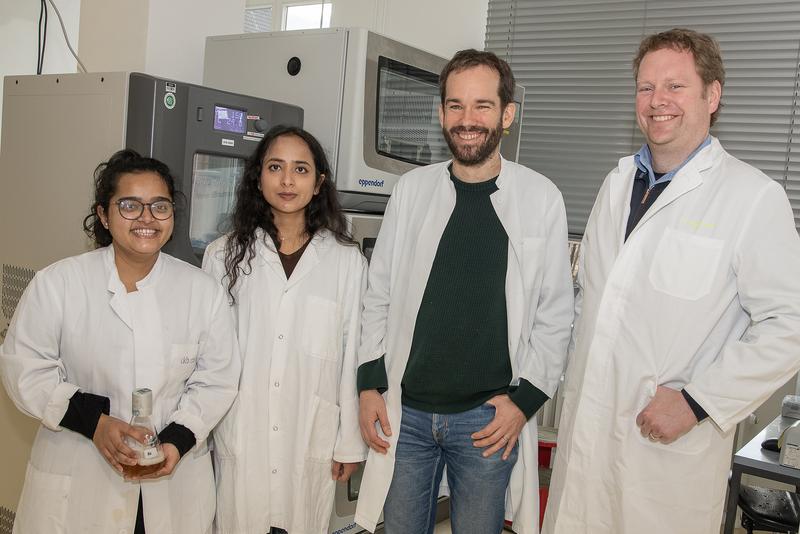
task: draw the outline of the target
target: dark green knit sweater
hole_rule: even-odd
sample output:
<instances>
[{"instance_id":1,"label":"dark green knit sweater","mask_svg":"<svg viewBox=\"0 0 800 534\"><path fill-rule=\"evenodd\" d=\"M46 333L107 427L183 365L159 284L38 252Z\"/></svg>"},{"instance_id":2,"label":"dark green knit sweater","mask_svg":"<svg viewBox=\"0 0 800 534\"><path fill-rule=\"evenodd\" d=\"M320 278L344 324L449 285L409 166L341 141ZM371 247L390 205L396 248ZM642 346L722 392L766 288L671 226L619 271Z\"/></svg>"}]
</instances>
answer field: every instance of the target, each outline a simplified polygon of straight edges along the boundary
<instances>
[{"instance_id":1,"label":"dark green knit sweater","mask_svg":"<svg viewBox=\"0 0 800 534\"><path fill-rule=\"evenodd\" d=\"M478 183L465 183L452 176L456 192L456 204L440 240L417 316L410 353L402 383L402 400L405 405L431 413L458 413L474 408L497 394L508 393L528 418L547 400L547 396L524 379L518 388L509 389L512 371L508 349L508 334L505 292L508 252L508 237L491 203L490 195L497 190L496 179ZM384 363L382 359L359 367L359 390L387 388Z\"/></svg>"}]
</instances>

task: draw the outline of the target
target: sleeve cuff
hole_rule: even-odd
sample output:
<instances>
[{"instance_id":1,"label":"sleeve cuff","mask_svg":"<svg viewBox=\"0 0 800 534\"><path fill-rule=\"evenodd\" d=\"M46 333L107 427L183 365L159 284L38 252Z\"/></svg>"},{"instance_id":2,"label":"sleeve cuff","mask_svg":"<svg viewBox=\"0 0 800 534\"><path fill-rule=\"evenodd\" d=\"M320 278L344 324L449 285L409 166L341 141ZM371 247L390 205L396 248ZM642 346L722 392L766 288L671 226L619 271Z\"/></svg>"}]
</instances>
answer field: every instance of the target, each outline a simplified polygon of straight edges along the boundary
<instances>
[{"instance_id":1,"label":"sleeve cuff","mask_svg":"<svg viewBox=\"0 0 800 534\"><path fill-rule=\"evenodd\" d=\"M685 389L682 389L681 392L684 398L687 402L692 411L697 419L698 423L702 421L708 417L708 413L697 403Z\"/></svg>"},{"instance_id":2,"label":"sleeve cuff","mask_svg":"<svg viewBox=\"0 0 800 534\"><path fill-rule=\"evenodd\" d=\"M159 434L159 440L163 443L169 443L174 445L182 458L195 445L196 441L194 433L186 427L178 423L172 422L165 427Z\"/></svg>"},{"instance_id":3,"label":"sleeve cuff","mask_svg":"<svg viewBox=\"0 0 800 534\"><path fill-rule=\"evenodd\" d=\"M100 416L104 414L107 415L110 413L110 399L107 397L76 391L69 400L67 410L59 424L62 427L79 433L91 440L95 432Z\"/></svg>"},{"instance_id":4,"label":"sleeve cuff","mask_svg":"<svg viewBox=\"0 0 800 534\"><path fill-rule=\"evenodd\" d=\"M49 429L55 431L61 431L64 427L60 427L60 422L64 417L69 406L69 400L80 388L76 385L65 382L60 382L52 392L45 408L42 414L41 421L44 426Z\"/></svg>"},{"instance_id":5,"label":"sleeve cuff","mask_svg":"<svg viewBox=\"0 0 800 534\"><path fill-rule=\"evenodd\" d=\"M524 379L520 379L519 385L515 387L510 388L508 394L510 398L525 415L526 419L530 419L541 407L549 398L545 393Z\"/></svg>"},{"instance_id":6,"label":"sleeve cuff","mask_svg":"<svg viewBox=\"0 0 800 534\"><path fill-rule=\"evenodd\" d=\"M385 365L385 356L381 356L380 358L367 362L359 366L357 373L357 389L359 393L366 390L377 389L380 394L384 393L388 388L388 380Z\"/></svg>"}]
</instances>

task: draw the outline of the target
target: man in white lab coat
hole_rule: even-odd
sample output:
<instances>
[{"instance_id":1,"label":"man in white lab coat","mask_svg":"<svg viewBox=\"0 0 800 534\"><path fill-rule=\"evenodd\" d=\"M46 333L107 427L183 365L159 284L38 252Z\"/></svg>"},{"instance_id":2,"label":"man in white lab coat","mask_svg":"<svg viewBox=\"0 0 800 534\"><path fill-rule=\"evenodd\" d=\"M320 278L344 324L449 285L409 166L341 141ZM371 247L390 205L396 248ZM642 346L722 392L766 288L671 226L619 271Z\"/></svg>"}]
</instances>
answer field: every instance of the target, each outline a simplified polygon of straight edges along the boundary
<instances>
[{"instance_id":1,"label":"man in white lab coat","mask_svg":"<svg viewBox=\"0 0 800 534\"><path fill-rule=\"evenodd\" d=\"M451 520L454 533L499 534L504 518L513 519L517 533L538 533L537 434L534 413L555 390L563 369L573 311L573 293L568 260L566 217L562 197L553 184L542 175L500 157L499 144L502 133L514 120L514 78L508 65L491 53L466 50L455 55L440 75L440 121L454 160L417 169L403 176L393 191L372 257L363 317L358 376L362 435L371 448L361 486L356 522L373 531L384 508L386 534L433 533L438 490L444 467L451 497Z\"/></svg>"},{"instance_id":2,"label":"man in white lab coat","mask_svg":"<svg viewBox=\"0 0 800 534\"><path fill-rule=\"evenodd\" d=\"M574 345L567 372L557 455L543 531L549 534L659 534L706 534L719 532L735 426L800 368L800 245L789 203L781 184L728 154L709 132L719 110L724 74L719 46L712 37L687 30L676 29L644 38L634 62L637 122L647 142L635 156L623 158L605 179L588 222L580 252Z\"/></svg>"}]
</instances>

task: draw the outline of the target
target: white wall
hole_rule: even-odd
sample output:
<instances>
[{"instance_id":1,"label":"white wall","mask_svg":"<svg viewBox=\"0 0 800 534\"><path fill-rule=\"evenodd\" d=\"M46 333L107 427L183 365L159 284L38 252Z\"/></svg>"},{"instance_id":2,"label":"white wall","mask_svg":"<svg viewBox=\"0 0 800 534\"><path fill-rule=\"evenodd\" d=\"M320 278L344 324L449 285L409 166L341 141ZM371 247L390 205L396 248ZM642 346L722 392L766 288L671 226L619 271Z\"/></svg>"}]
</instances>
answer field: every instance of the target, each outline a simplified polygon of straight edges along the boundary
<instances>
[{"instance_id":1,"label":"white wall","mask_svg":"<svg viewBox=\"0 0 800 534\"><path fill-rule=\"evenodd\" d=\"M89 72L127 71L142 71L146 70L145 55L145 45L148 33L149 0L81 0L80 39L79 56Z\"/></svg>"},{"instance_id":2,"label":"white wall","mask_svg":"<svg viewBox=\"0 0 800 534\"><path fill-rule=\"evenodd\" d=\"M456 51L466 48L483 49L484 45L488 0L332 0L331 27L362 27L445 57L451 57ZM246 0L246 6L272 6L273 30L280 30L283 5L314 0Z\"/></svg>"},{"instance_id":3,"label":"white wall","mask_svg":"<svg viewBox=\"0 0 800 534\"><path fill-rule=\"evenodd\" d=\"M333 0L331 26L353 26L364 27L395 39L444 57L451 57L456 51L466 48L483 49L484 45L488 0Z\"/></svg>"},{"instance_id":4,"label":"white wall","mask_svg":"<svg viewBox=\"0 0 800 534\"><path fill-rule=\"evenodd\" d=\"M202 83L205 38L210 35L242 33L243 27L245 0L135 0L82 0L81 39L85 44L79 55L90 71L119 71L134 70L191 83Z\"/></svg>"},{"instance_id":5,"label":"white wall","mask_svg":"<svg viewBox=\"0 0 800 534\"><path fill-rule=\"evenodd\" d=\"M488 0L440 0L436 1L412 0L387 0L383 21L383 27L378 31L398 40L403 41L436 54L449 58L459 50L467 48L483 49L484 45Z\"/></svg>"},{"instance_id":6,"label":"white wall","mask_svg":"<svg viewBox=\"0 0 800 534\"><path fill-rule=\"evenodd\" d=\"M0 78L9 75L36 73L37 59L38 22L40 6L38 2L18 0L1 0L0 6ZM67 49L57 16L51 7L49 11L47 39L43 73L76 72L76 62ZM54 0L61 13L72 45L77 51L81 0ZM0 84L0 116L2 116L2 88Z\"/></svg>"},{"instance_id":7,"label":"white wall","mask_svg":"<svg viewBox=\"0 0 800 534\"><path fill-rule=\"evenodd\" d=\"M380 33L384 33L382 29L383 25L383 15L385 11L387 0L335 0L332 7L331 18L331 27L358 27L365 28ZM409 0L410 4L419 0Z\"/></svg>"},{"instance_id":8,"label":"white wall","mask_svg":"<svg viewBox=\"0 0 800 534\"><path fill-rule=\"evenodd\" d=\"M241 33L243 29L245 0L155 0L150 3L146 57L146 73L154 75L173 78L180 81L202 84L205 42L206 36Z\"/></svg>"}]
</instances>

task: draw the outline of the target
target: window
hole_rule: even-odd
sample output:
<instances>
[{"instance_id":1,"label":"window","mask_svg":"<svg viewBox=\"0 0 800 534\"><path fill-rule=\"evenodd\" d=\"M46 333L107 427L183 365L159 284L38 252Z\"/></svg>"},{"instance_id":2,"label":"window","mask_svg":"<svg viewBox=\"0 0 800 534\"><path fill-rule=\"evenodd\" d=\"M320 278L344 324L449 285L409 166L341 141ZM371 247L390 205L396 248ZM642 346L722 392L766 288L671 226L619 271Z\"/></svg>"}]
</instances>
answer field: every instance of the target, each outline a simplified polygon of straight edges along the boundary
<instances>
[{"instance_id":1,"label":"window","mask_svg":"<svg viewBox=\"0 0 800 534\"><path fill-rule=\"evenodd\" d=\"M376 151L381 155L418 165L425 165L450 159L451 155L443 135L438 115L438 110L440 99L437 75L380 55L378 61L378 97L376 143Z\"/></svg>"},{"instance_id":2,"label":"window","mask_svg":"<svg viewBox=\"0 0 800 534\"><path fill-rule=\"evenodd\" d=\"M244 28L244 32L267 32L272 31L272 6L256 6L245 8Z\"/></svg>"},{"instance_id":3,"label":"window","mask_svg":"<svg viewBox=\"0 0 800 534\"><path fill-rule=\"evenodd\" d=\"M315 3L293 4L285 5L283 9L283 17L282 30L298 30L303 29L326 28L330 27L330 22L332 7L332 2L323 2L321 3Z\"/></svg>"},{"instance_id":4,"label":"window","mask_svg":"<svg viewBox=\"0 0 800 534\"><path fill-rule=\"evenodd\" d=\"M687 27L714 35L720 43L727 75L723 95L724 107L712 132L730 153L762 170L785 187L795 213L796 227L800 224L800 103L800 2L793 0L587 0L489 0L486 46L509 62L519 82L526 87L519 162L543 173L556 183L565 197L570 234L582 234L596 195L606 173L615 167L619 158L636 152L644 141L635 122L632 60L642 36L674 27Z\"/></svg>"}]
</instances>

